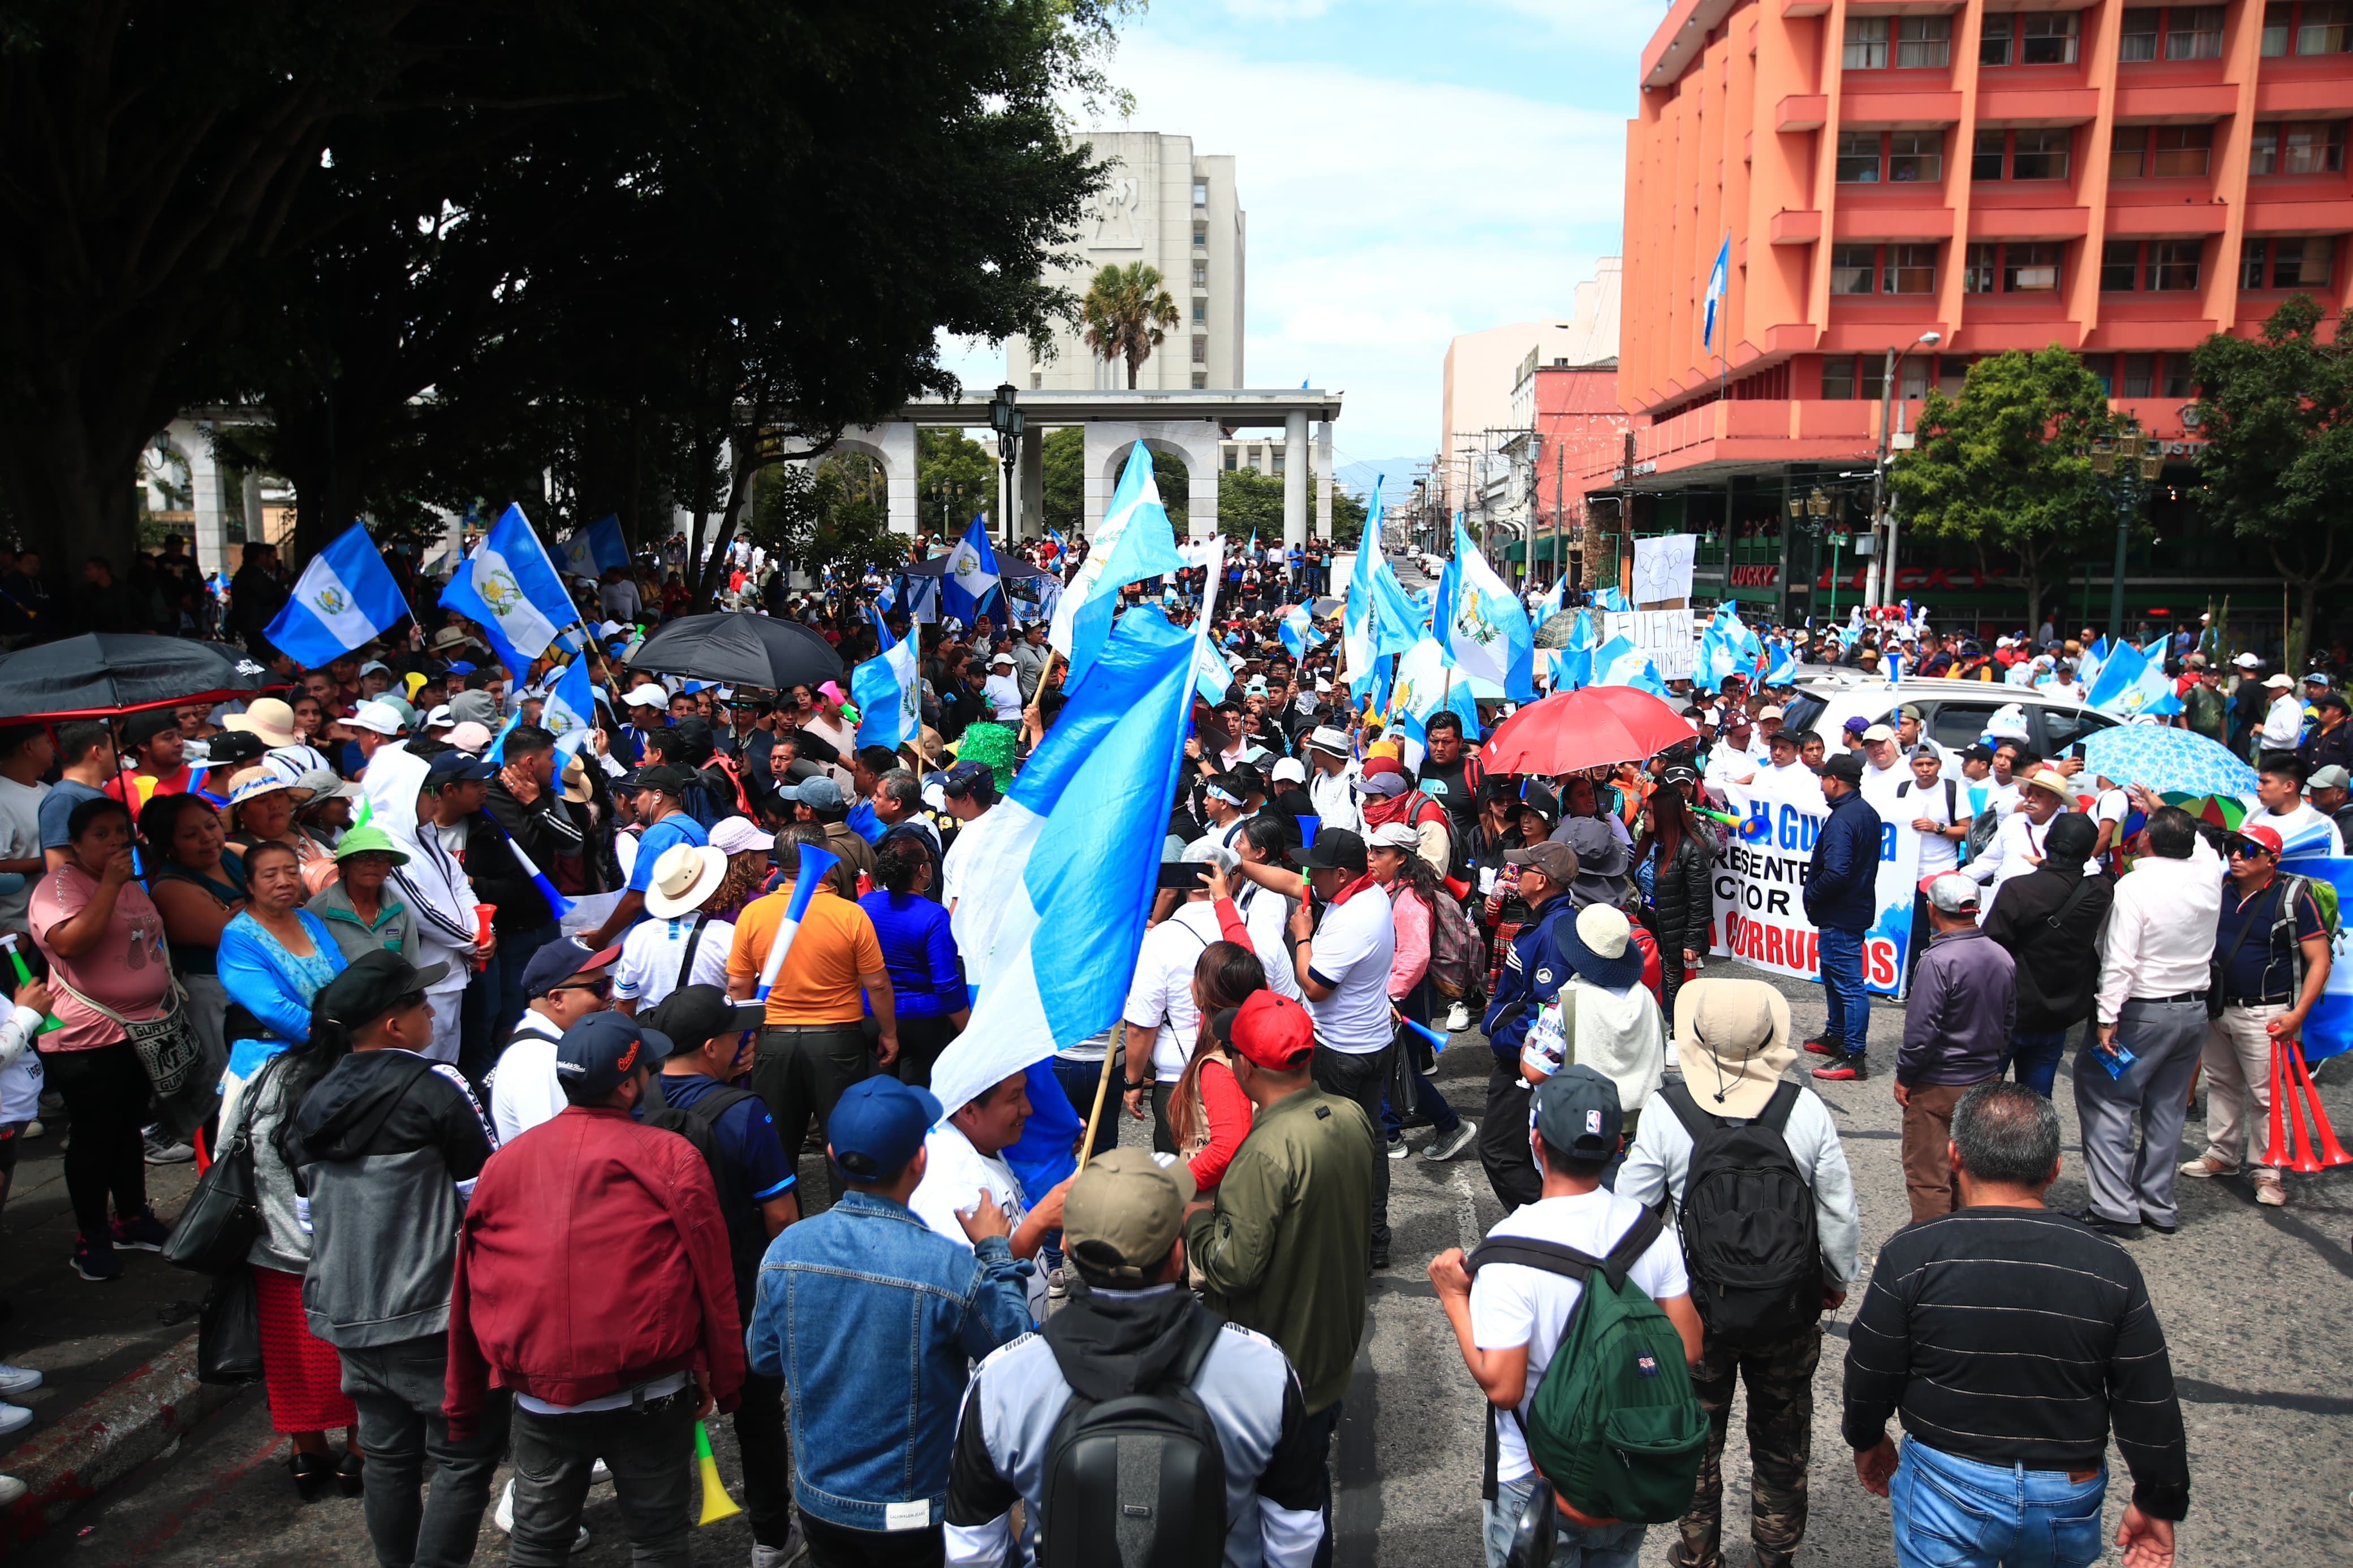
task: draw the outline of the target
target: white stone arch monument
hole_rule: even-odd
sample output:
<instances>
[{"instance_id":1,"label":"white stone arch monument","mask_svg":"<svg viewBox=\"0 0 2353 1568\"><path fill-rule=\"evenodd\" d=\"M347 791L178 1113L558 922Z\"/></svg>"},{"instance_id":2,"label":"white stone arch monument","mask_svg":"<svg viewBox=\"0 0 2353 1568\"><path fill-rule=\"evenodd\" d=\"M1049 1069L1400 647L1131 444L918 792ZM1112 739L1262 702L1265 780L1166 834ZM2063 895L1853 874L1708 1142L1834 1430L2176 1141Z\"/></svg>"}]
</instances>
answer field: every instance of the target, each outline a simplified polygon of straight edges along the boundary
<instances>
[{"instance_id":1,"label":"white stone arch monument","mask_svg":"<svg viewBox=\"0 0 2353 1568\"><path fill-rule=\"evenodd\" d=\"M1132 447L1140 443L1154 451L1176 457L1186 465L1188 479L1188 532L1203 538L1216 531L1221 426L1213 421L1090 422L1084 426L1085 521L1090 535L1099 530Z\"/></svg>"}]
</instances>

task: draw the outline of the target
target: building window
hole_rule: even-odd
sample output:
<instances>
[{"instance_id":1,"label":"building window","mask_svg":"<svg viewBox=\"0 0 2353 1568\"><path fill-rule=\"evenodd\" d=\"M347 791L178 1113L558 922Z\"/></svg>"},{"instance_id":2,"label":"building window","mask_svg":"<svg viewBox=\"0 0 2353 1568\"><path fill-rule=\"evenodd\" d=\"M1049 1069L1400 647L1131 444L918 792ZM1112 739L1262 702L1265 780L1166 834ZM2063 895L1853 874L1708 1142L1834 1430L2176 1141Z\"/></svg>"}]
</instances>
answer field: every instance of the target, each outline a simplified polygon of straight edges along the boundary
<instances>
[{"instance_id":1,"label":"building window","mask_svg":"<svg viewBox=\"0 0 2353 1568\"><path fill-rule=\"evenodd\" d=\"M2279 58L2287 55L2291 25L2292 5L2274 0L2265 6L2261 36L2260 52L2263 58Z\"/></svg>"},{"instance_id":2,"label":"building window","mask_svg":"<svg viewBox=\"0 0 2353 1568\"><path fill-rule=\"evenodd\" d=\"M2020 20L2020 63L2026 65L2071 65L2077 62L2080 25L2079 12L2063 12L2024 16Z\"/></svg>"},{"instance_id":3,"label":"building window","mask_svg":"<svg viewBox=\"0 0 2353 1568\"><path fill-rule=\"evenodd\" d=\"M1932 355L1912 355L1904 359L1899 365L1899 384L1895 395L1900 400L1915 401L1924 398L1927 390L1932 366Z\"/></svg>"},{"instance_id":4,"label":"building window","mask_svg":"<svg viewBox=\"0 0 2353 1568\"><path fill-rule=\"evenodd\" d=\"M1197 208L1206 208L1208 201L1208 183L1204 179L1196 179L1193 184L1193 191L1192 205Z\"/></svg>"},{"instance_id":5,"label":"building window","mask_svg":"<svg viewBox=\"0 0 2353 1568\"><path fill-rule=\"evenodd\" d=\"M1855 380L1856 393L1859 397L1875 402L1883 397L1885 386L1885 363L1883 353L1866 353L1858 356Z\"/></svg>"},{"instance_id":6,"label":"building window","mask_svg":"<svg viewBox=\"0 0 2353 1568\"><path fill-rule=\"evenodd\" d=\"M1194 248L1206 250L1208 244L1208 226L1206 220L1196 220L1193 226L1193 237L1192 241Z\"/></svg>"},{"instance_id":7,"label":"building window","mask_svg":"<svg viewBox=\"0 0 2353 1568\"><path fill-rule=\"evenodd\" d=\"M2060 246L2055 243L2011 244L2005 247L2002 271L2002 291L2006 293L2031 292L2057 292L2060 283Z\"/></svg>"},{"instance_id":8,"label":"building window","mask_svg":"<svg viewBox=\"0 0 2353 1568\"><path fill-rule=\"evenodd\" d=\"M1932 244L1892 245L1885 247L1883 291L1891 294L1930 294L1935 292L1936 247Z\"/></svg>"},{"instance_id":9,"label":"building window","mask_svg":"<svg viewBox=\"0 0 2353 1568\"><path fill-rule=\"evenodd\" d=\"M1229 447L1225 452L1225 468L1227 471L1240 471L1240 452L1238 447Z\"/></svg>"},{"instance_id":10,"label":"building window","mask_svg":"<svg viewBox=\"0 0 2353 1568\"><path fill-rule=\"evenodd\" d=\"M2152 241L2148 246L2147 285L2151 291L2195 289L2199 284L2201 242L2191 240Z\"/></svg>"},{"instance_id":11,"label":"building window","mask_svg":"<svg viewBox=\"0 0 2353 1568\"><path fill-rule=\"evenodd\" d=\"M1275 450L1271 456L1271 474L1278 477L1285 473L1285 453L1282 450Z\"/></svg>"},{"instance_id":12,"label":"building window","mask_svg":"<svg viewBox=\"0 0 2353 1568\"><path fill-rule=\"evenodd\" d=\"M1888 61L1889 18L1883 16L1851 16L1846 19L1842 64L1848 69L1886 68Z\"/></svg>"},{"instance_id":13,"label":"building window","mask_svg":"<svg viewBox=\"0 0 2353 1568\"><path fill-rule=\"evenodd\" d=\"M2003 178L2006 132L1999 129L1977 131L1974 134L1972 149L1972 180L1999 182Z\"/></svg>"},{"instance_id":14,"label":"building window","mask_svg":"<svg viewBox=\"0 0 2353 1568\"><path fill-rule=\"evenodd\" d=\"M1192 285L1196 288L1205 288L1208 283L1206 262L1195 262L1192 268Z\"/></svg>"},{"instance_id":15,"label":"building window","mask_svg":"<svg viewBox=\"0 0 2353 1568\"><path fill-rule=\"evenodd\" d=\"M1878 183L1881 172L1881 135L1878 132L1843 132L1839 133L1836 148L1836 180L1841 183Z\"/></svg>"},{"instance_id":16,"label":"building window","mask_svg":"<svg viewBox=\"0 0 2353 1568\"><path fill-rule=\"evenodd\" d=\"M2120 390L2117 395L2125 398L2143 398L2154 395L2155 356L2147 353L2127 353L2122 357L2122 369L2119 381Z\"/></svg>"},{"instance_id":17,"label":"building window","mask_svg":"<svg viewBox=\"0 0 2353 1568\"><path fill-rule=\"evenodd\" d=\"M2161 396L2168 398L2184 398L2192 395L2192 384L2190 379L2191 355L2186 352L2172 352L2162 356Z\"/></svg>"},{"instance_id":18,"label":"building window","mask_svg":"<svg viewBox=\"0 0 2353 1568\"><path fill-rule=\"evenodd\" d=\"M2114 374L2115 355L2101 354L2082 360L2084 367L2093 374L2100 384L2104 399L2116 396Z\"/></svg>"},{"instance_id":19,"label":"building window","mask_svg":"<svg viewBox=\"0 0 2353 1568\"><path fill-rule=\"evenodd\" d=\"M1979 63L1981 67L2003 67L2012 63L2012 32L2017 18L2006 14L1986 16L1981 22Z\"/></svg>"},{"instance_id":20,"label":"building window","mask_svg":"<svg viewBox=\"0 0 2353 1568\"><path fill-rule=\"evenodd\" d=\"M1834 246L1831 250L1830 292L1833 295L1867 295L1873 292L1873 276L1875 268L1875 248L1870 246Z\"/></svg>"},{"instance_id":21,"label":"building window","mask_svg":"<svg viewBox=\"0 0 2353 1568\"><path fill-rule=\"evenodd\" d=\"M1935 183L1941 180L1942 132L1935 131L1912 131L1891 132L1889 148L1888 178L1894 183Z\"/></svg>"},{"instance_id":22,"label":"building window","mask_svg":"<svg viewBox=\"0 0 2353 1568\"><path fill-rule=\"evenodd\" d=\"M2168 60L2220 58L2224 6L2175 7L2168 10L2165 57Z\"/></svg>"},{"instance_id":23,"label":"building window","mask_svg":"<svg viewBox=\"0 0 2353 1568\"><path fill-rule=\"evenodd\" d=\"M2013 180L2064 180L2068 174L2070 132L2063 128L2020 131L2014 132L2010 178Z\"/></svg>"},{"instance_id":24,"label":"building window","mask_svg":"<svg viewBox=\"0 0 2353 1568\"><path fill-rule=\"evenodd\" d=\"M1197 371L1192 373L1190 384L1193 389L1207 389L1207 376L1205 372Z\"/></svg>"},{"instance_id":25,"label":"building window","mask_svg":"<svg viewBox=\"0 0 2353 1568\"><path fill-rule=\"evenodd\" d=\"M2266 242L2259 238L2250 237L2242 241L2240 284L2241 289L2260 289L2265 286L2265 260Z\"/></svg>"},{"instance_id":26,"label":"building window","mask_svg":"<svg viewBox=\"0 0 2353 1568\"><path fill-rule=\"evenodd\" d=\"M1031 374L1030 389L1035 390L1042 389L1042 372L1032 370Z\"/></svg>"},{"instance_id":27,"label":"building window","mask_svg":"<svg viewBox=\"0 0 2353 1568\"><path fill-rule=\"evenodd\" d=\"M2326 287L2332 279L2334 239L2323 236L2269 240L2251 238L2243 242L2241 287L2251 289ZM2267 251L2269 262L2268 282L2265 266Z\"/></svg>"},{"instance_id":28,"label":"building window","mask_svg":"<svg viewBox=\"0 0 2353 1568\"><path fill-rule=\"evenodd\" d=\"M2347 121L2286 123L2278 127L2277 173L2290 175L2342 172L2345 165ZM2272 173L2274 160L2265 146L2263 132L2274 128L2258 125L2255 144L2254 172Z\"/></svg>"},{"instance_id":29,"label":"building window","mask_svg":"<svg viewBox=\"0 0 2353 1568\"><path fill-rule=\"evenodd\" d=\"M1957 398L1964 389L1969 361L1964 356L1944 355L1938 357L1936 386L1939 391L1948 398Z\"/></svg>"},{"instance_id":30,"label":"building window","mask_svg":"<svg viewBox=\"0 0 2353 1568\"><path fill-rule=\"evenodd\" d=\"M1192 320L1198 323L1207 322L1207 297L1195 297L1192 301Z\"/></svg>"},{"instance_id":31,"label":"building window","mask_svg":"<svg viewBox=\"0 0 2353 1568\"><path fill-rule=\"evenodd\" d=\"M2150 61L2156 59L2162 12L2156 8L2131 8L2124 11L2121 27L2119 58L2126 63Z\"/></svg>"},{"instance_id":32,"label":"building window","mask_svg":"<svg viewBox=\"0 0 2353 1568\"><path fill-rule=\"evenodd\" d=\"M2353 51L2353 6L2341 0L2305 0L2296 37L2297 55L2321 55Z\"/></svg>"},{"instance_id":33,"label":"building window","mask_svg":"<svg viewBox=\"0 0 2353 1568\"><path fill-rule=\"evenodd\" d=\"M1822 361L1822 397L1826 400L1851 400L1854 395L1854 360L1852 356L1830 356Z\"/></svg>"},{"instance_id":34,"label":"building window","mask_svg":"<svg viewBox=\"0 0 2353 1568\"><path fill-rule=\"evenodd\" d=\"M1205 363L1208 356L1208 339L1204 336L1197 336L1192 339L1191 361L1197 364Z\"/></svg>"},{"instance_id":35,"label":"building window","mask_svg":"<svg viewBox=\"0 0 2353 1568\"><path fill-rule=\"evenodd\" d=\"M2166 125L2151 128L2149 173L2156 177L2184 176L2204 176L2209 171L2213 129L2211 124Z\"/></svg>"},{"instance_id":36,"label":"building window","mask_svg":"<svg viewBox=\"0 0 2353 1568\"><path fill-rule=\"evenodd\" d=\"M1949 66L1951 19L1947 15L1899 16L1896 65L1907 68L1942 68Z\"/></svg>"},{"instance_id":37,"label":"building window","mask_svg":"<svg viewBox=\"0 0 2353 1568\"><path fill-rule=\"evenodd\" d=\"M1974 243L1967 246L1965 252L1964 293L1990 293L1995 290L1998 259L1998 246L1992 243Z\"/></svg>"},{"instance_id":38,"label":"building window","mask_svg":"<svg viewBox=\"0 0 2353 1568\"><path fill-rule=\"evenodd\" d=\"M2136 179L2143 177L2147 172L2146 156L2149 135L2149 127L2119 125L2114 128L2111 149L2110 175L2112 179Z\"/></svg>"},{"instance_id":39,"label":"building window","mask_svg":"<svg viewBox=\"0 0 2353 1568\"><path fill-rule=\"evenodd\" d=\"M2127 292L2137 288L2138 257L2138 242L2127 240L2109 240L2105 242L2102 256L2100 288L2105 292Z\"/></svg>"}]
</instances>

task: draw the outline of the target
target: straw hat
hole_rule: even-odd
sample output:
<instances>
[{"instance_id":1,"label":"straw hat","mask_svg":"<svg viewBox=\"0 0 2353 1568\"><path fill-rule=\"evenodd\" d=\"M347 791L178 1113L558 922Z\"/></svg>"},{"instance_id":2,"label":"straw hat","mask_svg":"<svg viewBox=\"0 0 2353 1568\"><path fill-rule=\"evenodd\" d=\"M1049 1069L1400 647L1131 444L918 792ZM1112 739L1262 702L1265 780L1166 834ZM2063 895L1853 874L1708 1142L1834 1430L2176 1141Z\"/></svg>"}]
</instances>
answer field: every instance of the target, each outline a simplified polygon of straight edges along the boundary
<instances>
[{"instance_id":1,"label":"straw hat","mask_svg":"<svg viewBox=\"0 0 2353 1568\"><path fill-rule=\"evenodd\" d=\"M726 853L710 847L681 844L661 852L655 863L644 899L646 911L656 918L670 919L698 909L717 889L730 869Z\"/></svg>"},{"instance_id":2,"label":"straw hat","mask_svg":"<svg viewBox=\"0 0 2353 1568\"><path fill-rule=\"evenodd\" d=\"M2040 788L2055 795L2063 805L2072 805L2073 799L2073 792L2065 776L2052 768L2043 767L2035 770L2018 781L2021 788Z\"/></svg>"},{"instance_id":3,"label":"straw hat","mask_svg":"<svg viewBox=\"0 0 2353 1568\"><path fill-rule=\"evenodd\" d=\"M587 804L592 798L592 786L579 753L575 752L565 763L561 777L562 799L572 804Z\"/></svg>"},{"instance_id":4,"label":"straw hat","mask_svg":"<svg viewBox=\"0 0 2353 1568\"><path fill-rule=\"evenodd\" d=\"M297 745L301 742L293 727L293 716L290 703L277 698L264 697L250 701L245 713L228 716L225 728L255 734L272 749Z\"/></svg>"},{"instance_id":5,"label":"straw hat","mask_svg":"<svg viewBox=\"0 0 2353 1568\"><path fill-rule=\"evenodd\" d=\"M1683 1081L1700 1109L1715 1115L1749 1119L1759 1116L1799 1053L1789 1041L1790 1019L1787 1000L1775 987L1758 979L1705 978L1685 982L1675 997L1673 1028Z\"/></svg>"}]
</instances>

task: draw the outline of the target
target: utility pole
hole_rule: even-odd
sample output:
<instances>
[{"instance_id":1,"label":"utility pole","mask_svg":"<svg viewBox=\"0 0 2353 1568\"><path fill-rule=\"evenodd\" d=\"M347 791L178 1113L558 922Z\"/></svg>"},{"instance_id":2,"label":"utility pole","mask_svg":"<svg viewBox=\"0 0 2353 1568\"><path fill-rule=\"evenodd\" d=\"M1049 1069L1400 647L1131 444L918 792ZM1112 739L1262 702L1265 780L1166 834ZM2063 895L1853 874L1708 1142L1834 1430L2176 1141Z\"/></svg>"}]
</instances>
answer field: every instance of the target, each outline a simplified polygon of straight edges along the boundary
<instances>
[{"instance_id":1,"label":"utility pole","mask_svg":"<svg viewBox=\"0 0 2353 1568\"><path fill-rule=\"evenodd\" d=\"M1881 557L1877 552L1878 531L1883 515L1884 478L1890 449L1891 418L1898 358L1897 351L1892 346L1885 351L1879 436L1879 450L1873 471L1870 524L1873 543L1872 558L1866 569L1864 604L1866 611L1881 605Z\"/></svg>"},{"instance_id":2,"label":"utility pole","mask_svg":"<svg viewBox=\"0 0 2353 1568\"><path fill-rule=\"evenodd\" d=\"M1556 458L1555 527L1553 531L1551 558L1553 583L1561 581L1561 562L1565 460L1564 447L1556 444Z\"/></svg>"},{"instance_id":3,"label":"utility pole","mask_svg":"<svg viewBox=\"0 0 2353 1568\"><path fill-rule=\"evenodd\" d=\"M1630 427L1623 435L1623 488L1620 494L1620 536L1618 566L1619 589L1630 603L1634 542L1631 506L1637 441L1635 432Z\"/></svg>"}]
</instances>

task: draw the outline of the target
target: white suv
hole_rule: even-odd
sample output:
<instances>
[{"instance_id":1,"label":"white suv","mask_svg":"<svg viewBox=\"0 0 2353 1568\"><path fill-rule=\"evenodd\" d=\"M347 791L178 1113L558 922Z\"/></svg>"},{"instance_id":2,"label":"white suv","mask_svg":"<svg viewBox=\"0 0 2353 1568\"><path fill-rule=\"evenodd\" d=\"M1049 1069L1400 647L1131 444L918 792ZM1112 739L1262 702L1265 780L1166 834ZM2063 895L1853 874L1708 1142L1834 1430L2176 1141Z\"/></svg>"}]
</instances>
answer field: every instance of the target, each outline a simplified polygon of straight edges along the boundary
<instances>
[{"instance_id":1,"label":"white suv","mask_svg":"<svg viewBox=\"0 0 2353 1568\"><path fill-rule=\"evenodd\" d=\"M1790 731L1812 730L1835 750L1838 732L1852 716L1892 723L1898 706L1915 706L1921 711L1924 733L1954 752L1978 742L2000 709L2015 706L2026 721L2030 743L2040 757L2054 758L2094 732L2119 722L2075 699L2034 689L1971 680L1935 679L1904 679L1892 689L1883 681L1827 674L1799 680L1797 693L1787 705L1784 722Z\"/></svg>"}]
</instances>

